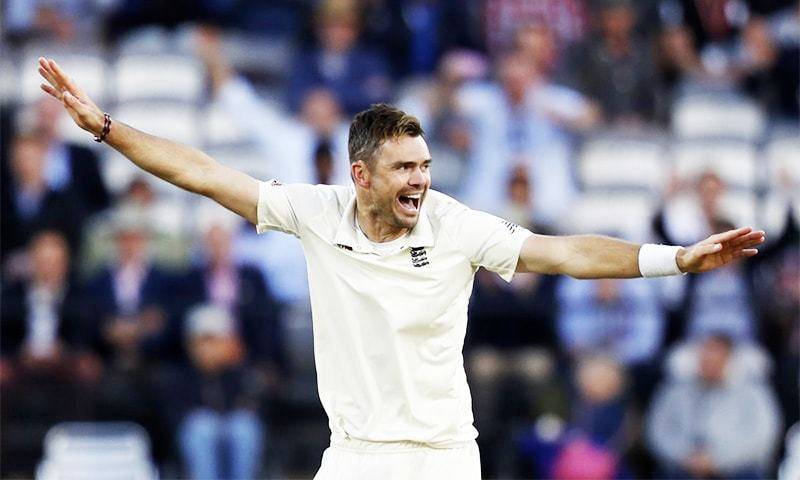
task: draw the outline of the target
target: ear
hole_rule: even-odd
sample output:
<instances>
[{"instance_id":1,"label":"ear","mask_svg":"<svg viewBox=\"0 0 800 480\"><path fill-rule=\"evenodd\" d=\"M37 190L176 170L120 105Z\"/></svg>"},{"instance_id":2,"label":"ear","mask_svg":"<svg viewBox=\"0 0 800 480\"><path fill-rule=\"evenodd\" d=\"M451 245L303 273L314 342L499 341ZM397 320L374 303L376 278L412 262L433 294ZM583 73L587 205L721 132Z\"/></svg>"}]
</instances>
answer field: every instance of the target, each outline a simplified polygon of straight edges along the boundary
<instances>
[{"instance_id":1,"label":"ear","mask_svg":"<svg viewBox=\"0 0 800 480\"><path fill-rule=\"evenodd\" d=\"M351 176L353 181L356 186L363 188L369 188L370 182L370 172L368 167L364 162L359 160L351 164Z\"/></svg>"}]
</instances>

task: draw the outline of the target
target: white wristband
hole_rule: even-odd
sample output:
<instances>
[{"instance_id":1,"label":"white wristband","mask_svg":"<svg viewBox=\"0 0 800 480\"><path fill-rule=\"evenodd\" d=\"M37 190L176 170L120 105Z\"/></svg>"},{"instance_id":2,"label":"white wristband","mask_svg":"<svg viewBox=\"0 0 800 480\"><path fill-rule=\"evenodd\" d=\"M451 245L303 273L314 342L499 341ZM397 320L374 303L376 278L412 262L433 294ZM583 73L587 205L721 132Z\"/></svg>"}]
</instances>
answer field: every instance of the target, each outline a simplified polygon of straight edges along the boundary
<instances>
[{"instance_id":1,"label":"white wristband","mask_svg":"<svg viewBox=\"0 0 800 480\"><path fill-rule=\"evenodd\" d=\"M677 262L677 254L681 247L675 246L652 244L643 244L640 248L638 258L639 269L642 277L656 277L683 274L678 267Z\"/></svg>"}]
</instances>

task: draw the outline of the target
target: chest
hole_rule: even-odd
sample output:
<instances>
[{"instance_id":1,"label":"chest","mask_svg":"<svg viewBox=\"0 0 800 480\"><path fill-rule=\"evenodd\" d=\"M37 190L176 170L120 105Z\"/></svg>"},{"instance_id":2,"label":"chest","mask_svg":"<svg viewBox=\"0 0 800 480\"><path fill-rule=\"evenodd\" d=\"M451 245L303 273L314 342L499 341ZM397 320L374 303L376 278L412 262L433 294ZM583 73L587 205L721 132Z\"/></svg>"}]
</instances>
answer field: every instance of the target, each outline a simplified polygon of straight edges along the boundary
<instances>
[{"instance_id":1,"label":"chest","mask_svg":"<svg viewBox=\"0 0 800 480\"><path fill-rule=\"evenodd\" d=\"M461 255L442 246L432 247L404 248L393 254L385 255L357 252L346 247L319 243L304 246L308 263L309 282L313 297L317 296L330 303L346 305L356 314L396 320L396 328L408 324L426 325L450 311L463 308L465 314L474 274L474 270L469 261Z\"/></svg>"}]
</instances>

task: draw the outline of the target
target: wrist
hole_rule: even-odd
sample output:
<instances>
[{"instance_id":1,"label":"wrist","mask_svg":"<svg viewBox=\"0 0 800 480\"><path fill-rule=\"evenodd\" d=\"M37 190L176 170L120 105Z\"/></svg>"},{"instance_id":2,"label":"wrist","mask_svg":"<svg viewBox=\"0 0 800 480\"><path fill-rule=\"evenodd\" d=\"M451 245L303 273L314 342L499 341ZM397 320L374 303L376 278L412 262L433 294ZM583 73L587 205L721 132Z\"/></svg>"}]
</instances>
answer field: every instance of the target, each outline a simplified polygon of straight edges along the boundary
<instances>
[{"instance_id":1,"label":"wrist","mask_svg":"<svg viewBox=\"0 0 800 480\"><path fill-rule=\"evenodd\" d=\"M96 137L102 134L103 129L105 120L104 117L104 112L98 110L92 114L92 118L89 124L88 123L89 128L87 129L90 133Z\"/></svg>"},{"instance_id":2,"label":"wrist","mask_svg":"<svg viewBox=\"0 0 800 480\"><path fill-rule=\"evenodd\" d=\"M110 115L106 113L103 113L103 126L99 134L95 134L94 141L101 143L106 140L107 135L110 133L112 122Z\"/></svg>"},{"instance_id":3,"label":"wrist","mask_svg":"<svg viewBox=\"0 0 800 480\"><path fill-rule=\"evenodd\" d=\"M679 253L682 258L681 250L684 248L677 246L651 244L643 244L640 248L638 258L639 270L642 277L655 277L675 275L680 275L685 272L679 267L678 261Z\"/></svg>"},{"instance_id":4,"label":"wrist","mask_svg":"<svg viewBox=\"0 0 800 480\"><path fill-rule=\"evenodd\" d=\"M675 260L677 267L681 274L687 273L687 266L685 261L685 257L686 249L680 246L675 255Z\"/></svg>"}]
</instances>

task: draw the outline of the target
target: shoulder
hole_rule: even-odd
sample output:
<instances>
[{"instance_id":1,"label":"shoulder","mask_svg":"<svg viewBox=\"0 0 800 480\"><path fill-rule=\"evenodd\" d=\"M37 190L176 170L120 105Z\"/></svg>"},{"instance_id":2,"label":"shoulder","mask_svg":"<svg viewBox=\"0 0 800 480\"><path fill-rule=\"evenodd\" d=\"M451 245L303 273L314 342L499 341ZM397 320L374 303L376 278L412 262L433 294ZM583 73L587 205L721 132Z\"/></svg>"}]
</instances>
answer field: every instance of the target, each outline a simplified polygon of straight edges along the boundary
<instances>
[{"instance_id":1,"label":"shoulder","mask_svg":"<svg viewBox=\"0 0 800 480\"><path fill-rule=\"evenodd\" d=\"M431 221L438 224L445 222L453 216L465 211L469 210L469 208L454 198L441 192L432 189L428 191L426 200L428 215Z\"/></svg>"},{"instance_id":2,"label":"shoulder","mask_svg":"<svg viewBox=\"0 0 800 480\"><path fill-rule=\"evenodd\" d=\"M427 215L433 229L438 235L443 234L452 239L458 238L464 224L470 222L470 213L475 211L471 209L464 204L452 197L441 192L429 189L426 200Z\"/></svg>"}]
</instances>

